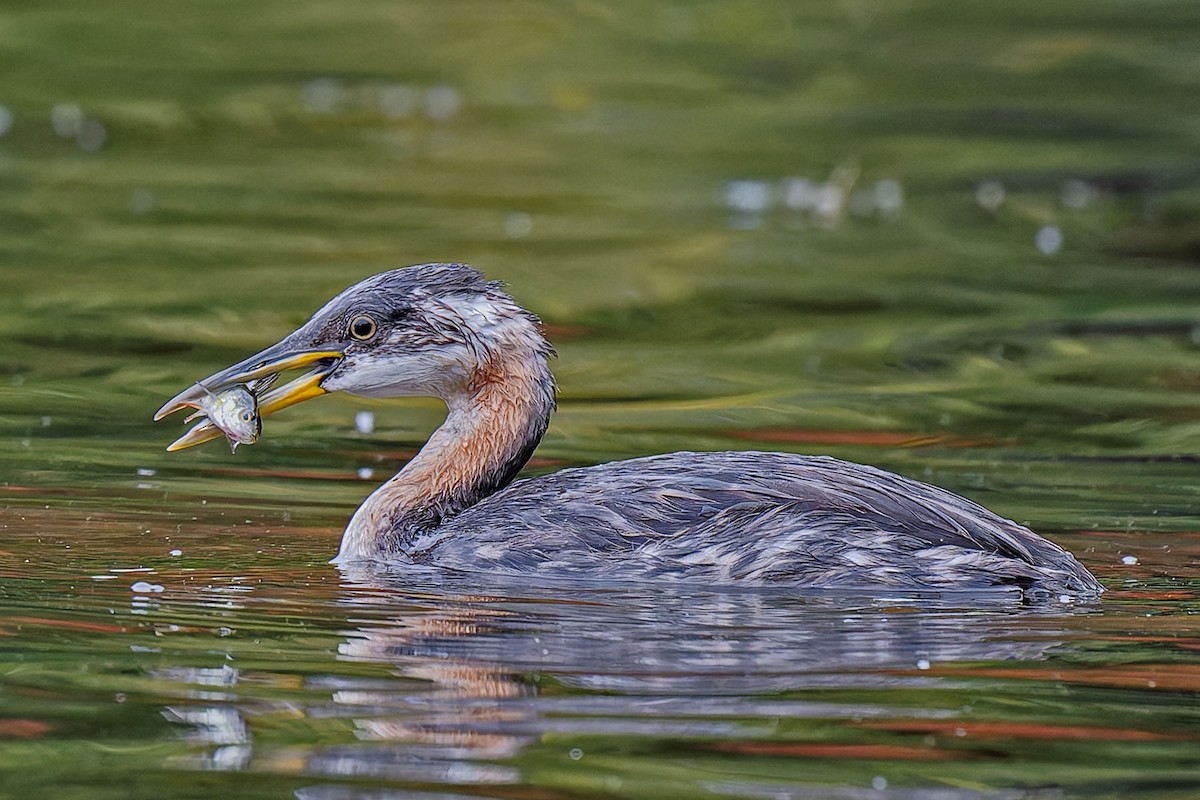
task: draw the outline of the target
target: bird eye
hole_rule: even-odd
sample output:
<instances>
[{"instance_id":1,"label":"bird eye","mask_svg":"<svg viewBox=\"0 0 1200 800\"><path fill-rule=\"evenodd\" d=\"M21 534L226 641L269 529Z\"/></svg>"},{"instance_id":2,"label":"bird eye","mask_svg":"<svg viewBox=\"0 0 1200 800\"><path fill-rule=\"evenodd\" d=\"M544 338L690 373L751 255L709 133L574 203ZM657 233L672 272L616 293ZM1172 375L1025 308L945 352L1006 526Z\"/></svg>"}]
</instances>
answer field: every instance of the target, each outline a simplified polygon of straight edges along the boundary
<instances>
[{"instance_id":1,"label":"bird eye","mask_svg":"<svg viewBox=\"0 0 1200 800\"><path fill-rule=\"evenodd\" d=\"M371 317L367 315L359 315L350 322L349 329L350 335L354 338L363 341L370 339L376 334L378 327L376 321Z\"/></svg>"}]
</instances>

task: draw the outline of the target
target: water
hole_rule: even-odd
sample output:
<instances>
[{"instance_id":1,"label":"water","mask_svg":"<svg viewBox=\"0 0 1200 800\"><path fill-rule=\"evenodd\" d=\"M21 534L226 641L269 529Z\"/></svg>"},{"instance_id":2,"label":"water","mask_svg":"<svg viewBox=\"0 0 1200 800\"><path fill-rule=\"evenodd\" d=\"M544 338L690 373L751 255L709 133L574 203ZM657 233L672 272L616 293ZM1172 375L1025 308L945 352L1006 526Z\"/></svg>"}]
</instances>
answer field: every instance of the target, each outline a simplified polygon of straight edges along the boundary
<instances>
[{"instance_id":1,"label":"water","mask_svg":"<svg viewBox=\"0 0 1200 800\"><path fill-rule=\"evenodd\" d=\"M0 231L0 796L18 798L298 797L307 800L628 797L868 798L1193 797L1200 791L1198 407L1200 146L1196 144L1197 9L1191 3L835 5L762 2L532 6L352 2L172 6L128 2L102 16L81 2L6 11L0 18ZM532 470L680 449L763 448L825 453L875 464L957 490L1041 531L1076 553L1110 587L1101 604L1023 607L1010 596L874 597L691 586L507 584L484 575L340 572L326 564L356 503L411 455L441 418L437 404L324 398L267 419L262 441L231 456L220 442L174 455L162 450L182 429L148 419L168 396L284 335L336 291L383 268L447 258L478 264L548 322L563 402Z\"/></svg>"}]
</instances>

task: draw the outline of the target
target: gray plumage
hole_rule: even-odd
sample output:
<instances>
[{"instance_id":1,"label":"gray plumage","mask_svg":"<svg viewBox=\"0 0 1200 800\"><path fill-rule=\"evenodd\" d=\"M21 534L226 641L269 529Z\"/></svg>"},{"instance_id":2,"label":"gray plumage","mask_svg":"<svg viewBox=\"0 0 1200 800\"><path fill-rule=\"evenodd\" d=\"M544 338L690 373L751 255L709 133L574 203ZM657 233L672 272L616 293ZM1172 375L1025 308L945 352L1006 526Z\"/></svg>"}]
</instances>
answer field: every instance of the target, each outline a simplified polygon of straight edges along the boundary
<instances>
[{"instance_id":1,"label":"gray plumage","mask_svg":"<svg viewBox=\"0 0 1200 800\"><path fill-rule=\"evenodd\" d=\"M881 587L911 589L974 589L997 586L1077 596L1097 596L1103 588L1069 553L1027 529L950 492L874 468L829 458L758 452L676 453L567 470L510 484L542 437L554 406L554 383L547 364L552 353L536 317L518 306L500 287L466 265L435 264L390 271L367 279L339 294L285 340L201 382L213 390L252 380L269 387L279 371L310 364L311 373L260 398L263 415L328 390L377 397L421 395L443 398L449 416L414 460L366 499L348 524L336 562L387 561L474 570L585 576L591 579L677 579L822 587ZM159 418L194 400L187 390L162 408ZM175 445L184 447L211 438L208 431L192 431Z\"/></svg>"},{"instance_id":2,"label":"gray plumage","mask_svg":"<svg viewBox=\"0 0 1200 800\"><path fill-rule=\"evenodd\" d=\"M683 452L573 469L519 481L405 542L404 558L465 569L593 572L636 578L701 578L720 581L802 584L815 587L882 586L913 589L970 589L1009 586L1075 595L1099 594L1101 586L1069 553L1029 530L946 490L868 466L831 458L762 452Z\"/></svg>"}]
</instances>

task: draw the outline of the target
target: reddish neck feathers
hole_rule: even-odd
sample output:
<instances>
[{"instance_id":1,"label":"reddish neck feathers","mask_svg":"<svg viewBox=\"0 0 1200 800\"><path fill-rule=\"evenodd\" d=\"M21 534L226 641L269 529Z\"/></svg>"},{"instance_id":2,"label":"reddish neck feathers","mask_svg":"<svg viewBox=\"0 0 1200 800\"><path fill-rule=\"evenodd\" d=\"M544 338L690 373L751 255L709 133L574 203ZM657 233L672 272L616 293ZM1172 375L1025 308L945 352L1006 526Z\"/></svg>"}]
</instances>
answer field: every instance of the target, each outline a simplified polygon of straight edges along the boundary
<instances>
[{"instance_id":1,"label":"reddish neck feathers","mask_svg":"<svg viewBox=\"0 0 1200 800\"><path fill-rule=\"evenodd\" d=\"M380 487L361 506L348 524L336 562L402 551L407 536L428 530L507 485L525 464L547 428L554 405L554 383L546 363L546 352L513 348L492 357L475 372L469 384L448 398L448 416L422 449L397 475Z\"/></svg>"}]
</instances>

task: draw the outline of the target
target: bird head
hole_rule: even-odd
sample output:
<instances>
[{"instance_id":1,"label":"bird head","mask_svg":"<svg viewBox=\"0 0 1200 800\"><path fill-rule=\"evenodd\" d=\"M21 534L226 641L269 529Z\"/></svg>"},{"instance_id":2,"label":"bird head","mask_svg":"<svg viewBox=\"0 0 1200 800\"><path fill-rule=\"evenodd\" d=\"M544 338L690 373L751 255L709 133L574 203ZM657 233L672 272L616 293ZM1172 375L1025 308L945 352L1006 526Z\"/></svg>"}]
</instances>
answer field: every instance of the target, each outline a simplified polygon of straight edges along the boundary
<instances>
[{"instance_id":1,"label":"bird head","mask_svg":"<svg viewBox=\"0 0 1200 800\"><path fill-rule=\"evenodd\" d=\"M200 381L167 402L155 415L156 420L186 407L196 407L202 396L241 384L249 384L258 396L258 413L263 416L328 392L338 391L368 397L431 396L453 403L469 391L479 375L507 351L519 349L543 361L552 351L541 334L537 318L519 307L497 282L488 282L479 271L462 264L428 264L384 272L366 279L337 295L311 317L306 323L274 345ZM174 451L217 437L221 432L205 421L167 448ZM281 373L307 368L307 372L284 385L269 389Z\"/></svg>"}]
</instances>

